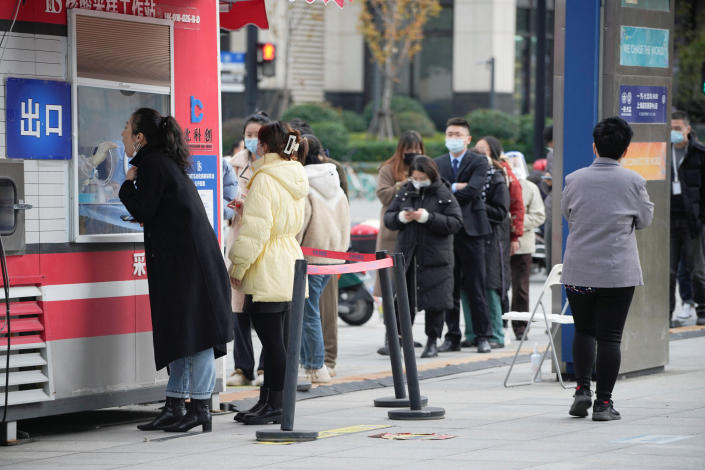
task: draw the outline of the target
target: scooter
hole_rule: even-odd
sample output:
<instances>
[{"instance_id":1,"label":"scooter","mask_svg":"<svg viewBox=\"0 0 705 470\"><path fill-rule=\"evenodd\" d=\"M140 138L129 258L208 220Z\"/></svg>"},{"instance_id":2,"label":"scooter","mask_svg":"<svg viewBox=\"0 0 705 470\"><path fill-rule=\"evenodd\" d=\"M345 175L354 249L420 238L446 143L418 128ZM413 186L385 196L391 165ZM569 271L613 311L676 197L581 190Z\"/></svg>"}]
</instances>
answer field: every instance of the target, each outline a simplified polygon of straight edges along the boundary
<instances>
[{"instance_id":1,"label":"scooter","mask_svg":"<svg viewBox=\"0 0 705 470\"><path fill-rule=\"evenodd\" d=\"M366 273L347 273L341 275L338 281L339 294L338 301L338 316L346 323L353 326L359 326L364 324L372 317L374 310L374 299L364 282L371 277Z\"/></svg>"}]
</instances>

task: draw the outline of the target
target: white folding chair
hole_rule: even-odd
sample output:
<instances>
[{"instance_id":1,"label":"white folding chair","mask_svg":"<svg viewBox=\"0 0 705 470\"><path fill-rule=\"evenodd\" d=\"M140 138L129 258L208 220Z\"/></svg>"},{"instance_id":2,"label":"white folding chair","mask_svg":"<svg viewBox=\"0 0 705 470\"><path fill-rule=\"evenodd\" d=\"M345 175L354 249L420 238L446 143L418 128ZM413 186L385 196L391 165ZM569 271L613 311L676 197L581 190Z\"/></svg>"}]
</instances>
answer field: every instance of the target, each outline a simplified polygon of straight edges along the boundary
<instances>
[{"instance_id":1,"label":"white folding chair","mask_svg":"<svg viewBox=\"0 0 705 470\"><path fill-rule=\"evenodd\" d=\"M536 381L542 365L550 349L553 358L554 364L560 384L564 389L569 388L564 385L561 374L559 361L555 350L554 339L556 333L559 329L558 326L562 324L573 324L573 317L565 315L568 306L568 302L566 302L560 314L556 314L548 313L543 299L546 295L550 296L552 286L561 284L560 278L562 271L562 264L555 264L551 270L545 282L539 298L531 312L515 312L511 311L503 314L502 318L508 320L526 321L527 325L514 355L504 382L504 386L508 387L533 384ZM518 383L509 384L509 379L521 349L528 335L530 329L533 322L541 322L540 318L535 318L540 307L549 339L549 342L544 351L538 368L530 381Z\"/></svg>"}]
</instances>

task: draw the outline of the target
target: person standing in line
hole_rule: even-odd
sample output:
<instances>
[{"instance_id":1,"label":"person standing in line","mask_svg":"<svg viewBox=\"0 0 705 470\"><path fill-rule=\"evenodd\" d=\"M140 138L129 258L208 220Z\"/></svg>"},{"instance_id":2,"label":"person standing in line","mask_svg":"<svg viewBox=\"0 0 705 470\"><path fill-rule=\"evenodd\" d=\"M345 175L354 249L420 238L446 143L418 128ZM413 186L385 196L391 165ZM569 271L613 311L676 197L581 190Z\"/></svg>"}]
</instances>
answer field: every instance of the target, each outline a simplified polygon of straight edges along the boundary
<instances>
[{"instance_id":1,"label":"person standing in line","mask_svg":"<svg viewBox=\"0 0 705 470\"><path fill-rule=\"evenodd\" d=\"M438 357L437 340L442 335L445 310L452 308L453 302L453 234L459 231L462 225L462 216L460 208L447 183L440 178L435 162L427 156L417 156L409 167L409 180L400 190L392 202L384 217L385 226L399 232L396 250L405 256L407 287L415 304L410 306L412 310L424 310L427 342L421 358Z\"/></svg>"},{"instance_id":2,"label":"person standing in line","mask_svg":"<svg viewBox=\"0 0 705 470\"><path fill-rule=\"evenodd\" d=\"M119 191L120 199L134 219L144 226L144 239L156 370L169 366L169 379L166 389L166 403L160 414L152 421L138 426L141 431L162 430L170 432L185 432L201 424L203 432L211 432L210 400L216 381L215 359L226 354L226 345L233 337L228 278L220 247L195 185L186 173L191 163L188 149L180 127L172 116L163 116L154 109L140 108L131 115L122 133L124 148L133 155L126 178ZM192 399L187 412L185 403L186 397Z\"/></svg>"},{"instance_id":3,"label":"person standing in line","mask_svg":"<svg viewBox=\"0 0 705 470\"><path fill-rule=\"evenodd\" d=\"M636 239L636 231L648 227L653 219L653 205L647 192L645 179L635 172L621 167L620 160L625 156L633 134L629 124L619 117L611 117L598 122L593 131L593 151L596 157L592 165L567 175L561 199L562 216L568 221L569 234L567 238L561 280L564 285L575 324L573 355L577 385L573 403L569 411L570 416L586 417L591 404L593 421L606 421L622 419L613 406L612 394L619 371L621 359L620 344L625 323L636 286L643 285L642 273ZM590 388L593 369L597 375L596 399L593 405Z\"/></svg>"},{"instance_id":4,"label":"person standing in line","mask_svg":"<svg viewBox=\"0 0 705 470\"><path fill-rule=\"evenodd\" d=\"M325 357L324 361L328 372L331 377L335 377L336 373L335 368L337 363L338 347L338 307L339 295L337 277L333 277L326 285L321 296L319 301L325 353ZM336 160L328 156L326 151L321 146L319 153L320 163L330 163L335 165L339 178L341 188L349 202L348 189L347 174L343 165ZM313 131L307 122L299 118L295 118L290 121L290 125L297 130L303 135L314 135ZM342 251L347 251L347 247Z\"/></svg>"},{"instance_id":5,"label":"person standing in line","mask_svg":"<svg viewBox=\"0 0 705 470\"><path fill-rule=\"evenodd\" d=\"M317 138L312 135L307 135L303 137L307 144L308 152L303 165L309 180L310 191L306 201L306 207L303 228L296 237L302 246L331 251L346 251L350 243L350 217L348 201L341 187L335 165L331 163L322 163L320 158L321 146ZM301 362L306 378L313 383L326 383L332 380L324 362L325 356L324 339L322 330L320 306L320 297L326 285L331 280L331 275L308 275L309 296L305 302L301 348ZM307 263L317 265L340 264L345 262L326 258L306 256Z\"/></svg>"},{"instance_id":6,"label":"person standing in line","mask_svg":"<svg viewBox=\"0 0 705 470\"><path fill-rule=\"evenodd\" d=\"M231 229L226 240L226 266L230 264L228 256L239 233L242 221L241 214L234 209L243 204L248 191L248 185L253 173L252 165L256 158L256 153L258 142L258 132L263 125L271 123L266 113L260 111L248 116L245 120L243 132L245 148L234 155L230 161L238 181L237 196L230 199L229 207L233 212L231 219ZM243 313L245 295L236 289L232 289L232 311L234 315L234 337L233 352L235 369L225 382L229 387L251 385L254 380L256 385L262 385L264 377L263 355L260 354L256 378L254 369L255 365L252 341L252 331L251 319Z\"/></svg>"},{"instance_id":7,"label":"person standing in line","mask_svg":"<svg viewBox=\"0 0 705 470\"><path fill-rule=\"evenodd\" d=\"M418 132L411 130L401 134L394 154L380 166L378 176L376 194L382 205L380 217L380 226L376 243L376 251L386 250L390 254L394 251L397 241L398 232L387 228L384 223L384 216L399 189L407 182L409 166L417 155L424 154L425 150L422 137ZM385 335L385 345L376 351L381 355L388 355L389 351ZM381 289L378 276L374 288L374 296L381 296ZM413 309L411 313L412 325L415 315Z\"/></svg>"},{"instance_id":8,"label":"person standing in line","mask_svg":"<svg viewBox=\"0 0 705 470\"><path fill-rule=\"evenodd\" d=\"M261 126L258 135L257 159L252 164L253 174L248 187L248 194L242 207L242 222L239 234L229 254L231 264L229 271L232 286L245 294L244 313L249 316L262 344L266 371L258 402L239 419L245 424L280 423L286 361L283 320L290 307L294 281L294 267L296 259L304 259L296 236L303 226L306 202L309 189L308 179L301 163L306 155L306 144L301 141L300 134L280 121Z\"/></svg>"},{"instance_id":9,"label":"person standing in line","mask_svg":"<svg viewBox=\"0 0 705 470\"><path fill-rule=\"evenodd\" d=\"M499 158L502 154L502 147L498 139L488 136L481 139L476 144L475 151L486 156L489 163L489 167L482 193L483 200L492 231L485 239L485 293L491 328L491 337L489 341L491 349L499 349L504 347L504 334L502 316L503 298L506 294L510 279L509 253L510 247L510 194L508 188L508 178ZM466 322L466 344L478 345L471 320L472 314L472 308L467 300L469 296L463 291L461 296Z\"/></svg>"},{"instance_id":10,"label":"person standing in line","mask_svg":"<svg viewBox=\"0 0 705 470\"><path fill-rule=\"evenodd\" d=\"M514 174L521 184L524 207L523 235L518 239L519 245L516 251L511 255L511 286L512 292L511 311L529 312L529 287L532 262L532 255L535 251L535 235L534 230L544 222L545 218L544 206L538 186L527 179L528 172L524 157L520 152L511 151L505 154L508 162L511 166ZM512 326L516 339L520 340L526 330L527 322L519 321L512 321Z\"/></svg>"},{"instance_id":11,"label":"person standing in line","mask_svg":"<svg viewBox=\"0 0 705 470\"><path fill-rule=\"evenodd\" d=\"M675 306L675 287L679 261L683 259L686 271L690 276L694 301L696 305L697 325L705 325L705 262L703 250L703 226L705 222L705 146L695 138L687 115L683 112L677 111L671 115L671 150L670 154L671 174L670 249L670 277L669 320L672 327L681 326L682 322L678 320L671 320Z\"/></svg>"},{"instance_id":12,"label":"person standing in line","mask_svg":"<svg viewBox=\"0 0 705 470\"><path fill-rule=\"evenodd\" d=\"M468 122L463 118L452 118L447 121L446 132L446 143L449 153L435 159L441 177L452 183L451 189L459 204L463 215L463 227L454 238L454 277L453 308L446 311L445 320L448 330L443 343L439 348L439 352L459 351L461 347L460 314L460 289L468 292L472 313L473 330L477 336L477 352L487 353L491 351L489 340L492 334L488 309L485 297L485 238L492 233L482 195L489 165L486 156L467 151L472 138Z\"/></svg>"}]
</instances>

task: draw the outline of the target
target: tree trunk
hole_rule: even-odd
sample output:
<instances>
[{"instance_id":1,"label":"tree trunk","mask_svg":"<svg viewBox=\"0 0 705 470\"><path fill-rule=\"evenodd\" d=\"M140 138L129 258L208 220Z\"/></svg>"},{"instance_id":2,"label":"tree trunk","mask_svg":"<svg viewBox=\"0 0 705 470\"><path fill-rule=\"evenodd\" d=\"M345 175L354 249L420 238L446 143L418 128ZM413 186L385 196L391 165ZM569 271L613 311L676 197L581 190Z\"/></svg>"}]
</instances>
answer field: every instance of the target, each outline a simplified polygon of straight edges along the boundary
<instances>
[{"instance_id":1,"label":"tree trunk","mask_svg":"<svg viewBox=\"0 0 705 470\"><path fill-rule=\"evenodd\" d=\"M379 108L373 118L368 133L374 136L379 140L394 139L394 134L393 117L391 109L391 99L393 92L393 69L391 59L388 59L384 66L382 73L383 78L381 99Z\"/></svg>"}]
</instances>

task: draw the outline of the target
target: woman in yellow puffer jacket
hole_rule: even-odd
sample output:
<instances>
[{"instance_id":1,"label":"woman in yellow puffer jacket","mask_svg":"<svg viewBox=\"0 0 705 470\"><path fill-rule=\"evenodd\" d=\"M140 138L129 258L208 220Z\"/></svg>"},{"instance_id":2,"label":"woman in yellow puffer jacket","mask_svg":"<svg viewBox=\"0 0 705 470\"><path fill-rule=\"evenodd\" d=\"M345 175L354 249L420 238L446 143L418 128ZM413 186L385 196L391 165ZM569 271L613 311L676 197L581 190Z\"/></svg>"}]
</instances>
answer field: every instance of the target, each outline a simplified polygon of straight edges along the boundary
<instances>
[{"instance_id":1,"label":"woman in yellow puffer jacket","mask_svg":"<svg viewBox=\"0 0 705 470\"><path fill-rule=\"evenodd\" d=\"M296 237L303 225L306 200L309 190L308 178L300 162L307 152L298 131L294 131L285 123L278 121L262 126L258 134L257 160L252 164L253 174L248 186L247 198L244 203L240 232L228 256L232 264L229 269L231 284L245 293L244 313L250 316L253 325L262 343L266 372L258 403L241 417L240 421L246 424L260 424L279 423L281 418L281 406L286 358L284 349L283 324L285 314L289 309L293 288L295 260L304 258Z\"/></svg>"}]
</instances>

